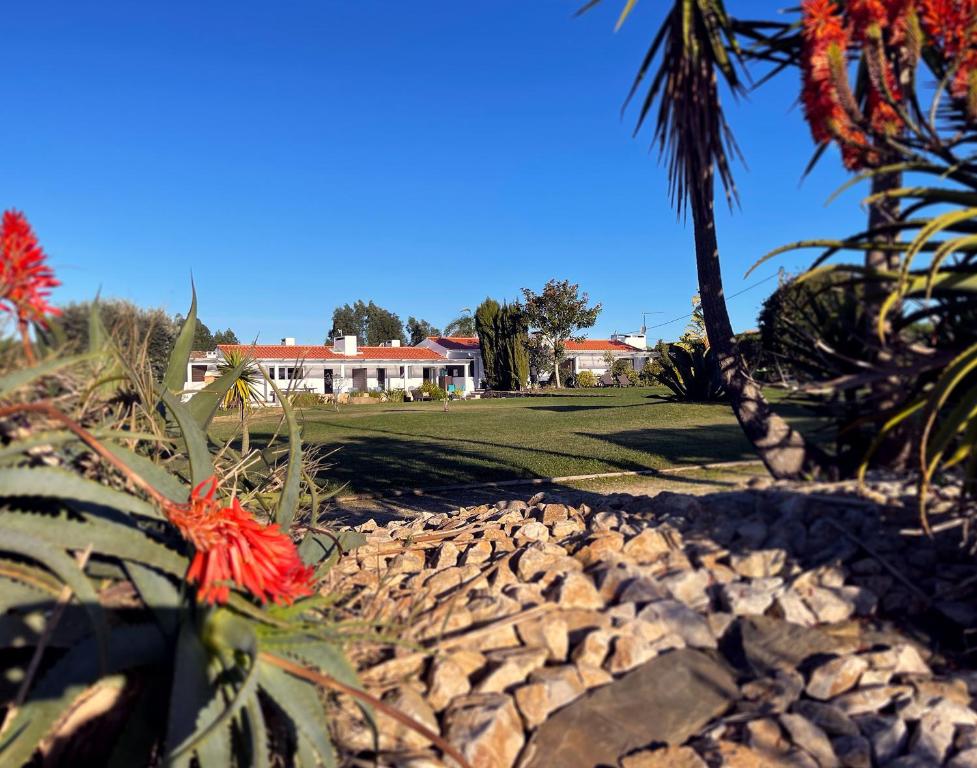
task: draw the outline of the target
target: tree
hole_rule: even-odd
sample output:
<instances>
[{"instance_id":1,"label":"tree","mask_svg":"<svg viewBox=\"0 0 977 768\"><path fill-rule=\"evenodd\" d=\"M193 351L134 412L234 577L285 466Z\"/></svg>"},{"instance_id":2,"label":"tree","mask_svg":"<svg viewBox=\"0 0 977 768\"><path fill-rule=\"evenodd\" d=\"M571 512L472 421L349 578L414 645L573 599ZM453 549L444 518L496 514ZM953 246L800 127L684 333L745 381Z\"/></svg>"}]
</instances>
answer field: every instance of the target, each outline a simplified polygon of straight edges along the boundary
<instances>
[{"instance_id":1,"label":"tree","mask_svg":"<svg viewBox=\"0 0 977 768\"><path fill-rule=\"evenodd\" d=\"M484 370L489 389L498 389L498 383L496 379L497 323L499 313L501 308L498 302L490 298L486 298L479 306L475 313L476 330L479 341Z\"/></svg>"},{"instance_id":2,"label":"tree","mask_svg":"<svg viewBox=\"0 0 977 768\"><path fill-rule=\"evenodd\" d=\"M718 88L720 78L735 96L744 91L739 75L738 46L722 0L674 0L643 61L628 95L628 103L644 83L650 83L639 110L637 130L657 105L653 140L667 160L671 200L682 211L691 207L699 288L707 335L734 412L741 427L769 471L776 477L796 477L819 468L820 454L806 444L802 436L771 409L758 385L752 380L738 352L725 303L714 214L715 180L717 173L730 206L737 197L729 158L738 152L722 109ZM623 22L635 4L628 2L619 22Z\"/></svg>"},{"instance_id":3,"label":"tree","mask_svg":"<svg viewBox=\"0 0 977 768\"><path fill-rule=\"evenodd\" d=\"M411 346L415 346L429 337L436 337L441 335L441 331L423 319L417 319L409 315L406 325L406 331L409 338L409 342Z\"/></svg>"},{"instance_id":4,"label":"tree","mask_svg":"<svg viewBox=\"0 0 977 768\"><path fill-rule=\"evenodd\" d=\"M214 340L216 345L229 345L240 344L240 342L234 331L228 328L226 330L214 332Z\"/></svg>"},{"instance_id":5,"label":"tree","mask_svg":"<svg viewBox=\"0 0 977 768\"><path fill-rule=\"evenodd\" d=\"M558 281L552 278L538 295L528 288L522 288L524 300L523 306L529 326L537 330L544 342L550 345L553 351L554 360L555 384L560 387L560 365L565 358L566 341L583 339L575 332L593 326L602 308L600 303L588 308L589 297L585 292L581 297L578 284L571 284L568 280Z\"/></svg>"},{"instance_id":6,"label":"tree","mask_svg":"<svg viewBox=\"0 0 977 768\"><path fill-rule=\"evenodd\" d=\"M472 315L470 309L465 308L459 316L450 321L446 327L444 332L446 336L471 337L476 335L476 326L475 319Z\"/></svg>"},{"instance_id":7,"label":"tree","mask_svg":"<svg viewBox=\"0 0 977 768\"><path fill-rule=\"evenodd\" d=\"M348 304L336 308L333 313L330 337L334 337L340 333L344 335L356 335L360 345L374 346L392 340L400 340L402 344L406 342L403 325L397 315L375 304L372 300L367 304L358 299L352 306Z\"/></svg>"},{"instance_id":8,"label":"tree","mask_svg":"<svg viewBox=\"0 0 977 768\"><path fill-rule=\"evenodd\" d=\"M551 373L553 369L553 350L542 338L539 334L527 335L526 344L528 359L530 379L533 385L538 385L543 375Z\"/></svg>"},{"instance_id":9,"label":"tree","mask_svg":"<svg viewBox=\"0 0 977 768\"><path fill-rule=\"evenodd\" d=\"M517 391L523 389L529 379L528 330L524 313L518 304L503 304L497 317L496 336L498 350L495 359L496 377L501 389L508 391Z\"/></svg>"},{"instance_id":10,"label":"tree","mask_svg":"<svg viewBox=\"0 0 977 768\"><path fill-rule=\"evenodd\" d=\"M250 449L250 440L247 416L253 402L257 401L260 396L257 387L260 377L260 373L249 355L242 350L235 349L224 352L222 362L218 364L218 370L221 375L243 366L232 385L227 391L221 403L221 407L228 409L235 407L239 408L242 434L241 443L241 454L246 455Z\"/></svg>"},{"instance_id":11,"label":"tree","mask_svg":"<svg viewBox=\"0 0 977 768\"><path fill-rule=\"evenodd\" d=\"M708 340L700 297L697 294L692 297L692 304L693 310L690 316L689 322L678 342L691 344L698 342L704 342L708 345Z\"/></svg>"}]
</instances>

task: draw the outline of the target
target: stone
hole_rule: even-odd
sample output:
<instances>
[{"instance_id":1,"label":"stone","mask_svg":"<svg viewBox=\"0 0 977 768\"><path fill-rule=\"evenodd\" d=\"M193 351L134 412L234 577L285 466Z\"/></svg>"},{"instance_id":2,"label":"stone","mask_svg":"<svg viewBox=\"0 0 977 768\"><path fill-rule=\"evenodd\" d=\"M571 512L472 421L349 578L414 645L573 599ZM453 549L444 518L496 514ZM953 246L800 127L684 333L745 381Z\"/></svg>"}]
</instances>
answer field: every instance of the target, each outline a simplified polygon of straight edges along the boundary
<instances>
[{"instance_id":1,"label":"stone","mask_svg":"<svg viewBox=\"0 0 977 768\"><path fill-rule=\"evenodd\" d=\"M431 706L420 693L410 686L403 686L395 691L391 696L385 697L385 701L402 713L436 733L439 729L438 721ZM401 747L412 748L421 748L429 745L430 741L415 730L378 711L377 716L377 725L379 733Z\"/></svg>"},{"instance_id":2,"label":"stone","mask_svg":"<svg viewBox=\"0 0 977 768\"><path fill-rule=\"evenodd\" d=\"M461 649L452 652L446 656L461 668L466 676L470 676L478 672L486 666L487 660L484 654L477 651Z\"/></svg>"},{"instance_id":3,"label":"stone","mask_svg":"<svg viewBox=\"0 0 977 768\"><path fill-rule=\"evenodd\" d=\"M583 566L588 567L607 560L617 553L621 552L624 542L624 536L618 531L605 531L593 535L588 538L583 546L574 553L573 557L579 561Z\"/></svg>"},{"instance_id":4,"label":"stone","mask_svg":"<svg viewBox=\"0 0 977 768\"><path fill-rule=\"evenodd\" d=\"M871 746L867 739L858 735L844 735L832 739L832 746L836 757L843 768L872 768Z\"/></svg>"},{"instance_id":5,"label":"stone","mask_svg":"<svg viewBox=\"0 0 977 768\"><path fill-rule=\"evenodd\" d=\"M551 532L552 537L559 540L584 530L585 526L579 521L575 519L570 519L552 523Z\"/></svg>"},{"instance_id":6,"label":"stone","mask_svg":"<svg viewBox=\"0 0 977 768\"><path fill-rule=\"evenodd\" d=\"M884 685L886 686L863 687L834 698L833 703L850 716L880 711L897 699L908 699L912 693L912 688L907 686Z\"/></svg>"},{"instance_id":7,"label":"stone","mask_svg":"<svg viewBox=\"0 0 977 768\"><path fill-rule=\"evenodd\" d=\"M637 616L638 620L659 625L662 629L661 635L670 632L679 635L687 646L695 648L716 648L717 642L704 617L680 602L672 600L661 600L648 604Z\"/></svg>"},{"instance_id":8,"label":"stone","mask_svg":"<svg viewBox=\"0 0 977 768\"><path fill-rule=\"evenodd\" d=\"M491 558L493 550L491 542L483 539L475 542L468 546L463 555L463 565L477 565L483 563Z\"/></svg>"},{"instance_id":9,"label":"stone","mask_svg":"<svg viewBox=\"0 0 977 768\"><path fill-rule=\"evenodd\" d=\"M728 668L700 651L681 649L653 659L608 685L591 690L547 719L537 730L531 742L534 751L525 768L573 768L606 764L616 765L619 757L651 743L660 743L677 746L696 733L708 722L725 711L738 696L735 682Z\"/></svg>"},{"instance_id":10,"label":"stone","mask_svg":"<svg viewBox=\"0 0 977 768\"><path fill-rule=\"evenodd\" d=\"M418 550L406 550L395 556L391 559L388 566L388 570L390 574L405 573L419 573L425 568L425 554L424 550L416 549Z\"/></svg>"},{"instance_id":11,"label":"stone","mask_svg":"<svg viewBox=\"0 0 977 768\"><path fill-rule=\"evenodd\" d=\"M574 647L571 656L574 662L595 667L601 667L610 649L611 641L614 635L610 630L598 629L590 632Z\"/></svg>"},{"instance_id":12,"label":"stone","mask_svg":"<svg viewBox=\"0 0 977 768\"><path fill-rule=\"evenodd\" d=\"M790 710L805 717L823 730L830 736L858 736L860 732L857 724L839 708L827 703L809 700L804 700L795 702Z\"/></svg>"},{"instance_id":13,"label":"stone","mask_svg":"<svg viewBox=\"0 0 977 768\"><path fill-rule=\"evenodd\" d=\"M847 599L836 591L826 588L814 586L802 591L798 590L819 622L824 623L833 623L845 621L850 618L855 611L854 601Z\"/></svg>"},{"instance_id":14,"label":"stone","mask_svg":"<svg viewBox=\"0 0 977 768\"><path fill-rule=\"evenodd\" d=\"M955 756L946 763L946 768L977 768L977 748L971 748L957 753Z\"/></svg>"},{"instance_id":15,"label":"stone","mask_svg":"<svg viewBox=\"0 0 977 768\"><path fill-rule=\"evenodd\" d=\"M785 759L783 755L768 755L763 751L754 749L744 744L725 740L718 742L716 752L716 765L722 768L782 768L785 764Z\"/></svg>"},{"instance_id":16,"label":"stone","mask_svg":"<svg viewBox=\"0 0 977 768\"><path fill-rule=\"evenodd\" d=\"M559 522L568 520L569 514L566 504L550 503L542 506L537 515L537 519L545 525L549 526Z\"/></svg>"},{"instance_id":17,"label":"stone","mask_svg":"<svg viewBox=\"0 0 977 768\"><path fill-rule=\"evenodd\" d=\"M513 686L523 683L531 672L545 664L547 653L544 648L533 648L519 647L495 651L486 654L489 669L485 677L474 687L477 693L494 693L506 691Z\"/></svg>"},{"instance_id":18,"label":"stone","mask_svg":"<svg viewBox=\"0 0 977 768\"><path fill-rule=\"evenodd\" d=\"M690 569L671 574L660 579L661 583L675 599L679 600L694 609L701 609L707 607L710 601L706 591L710 584L711 580L709 572L704 569Z\"/></svg>"},{"instance_id":19,"label":"stone","mask_svg":"<svg viewBox=\"0 0 977 768\"><path fill-rule=\"evenodd\" d=\"M727 634L732 633L731 641L734 645L738 644L747 666L756 674L764 674L774 670L796 670L806 658L817 655L835 655L853 649L857 645L849 640L832 635L815 628L808 628L779 619L765 616L747 616L738 618Z\"/></svg>"},{"instance_id":20,"label":"stone","mask_svg":"<svg viewBox=\"0 0 977 768\"><path fill-rule=\"evenodd\" d=\"M658 651L655 643L634 635L621 635L613 639L613 648L611 654L606 663L607 670L612 674L616 675L630 670L642 664L657 655Z\"/></svg>"},{"instance_id":21,"label":"stone","mask_svg":"<svg viewBox=\"0 0 977 768\"><path fill-rule=\"evenodd\" d=\"M781 728L776 719L768 718L761 718L747 722L746 728L748 743L752 749L769 754L783 754L789 751L791 745L789 741L785 739Z\"/></svg>"},{"instance_id":22,"label":"stone","mask_svg":"<svg viewBox=\"0 0 977 768\"><path fill-rule=\"evenodd\" d=\"M601 667L596 667L579 662L575 664L579 675L586 688L589 689L605 685L613 681L613 676Z\"/></svg>"},{"instance_id":23,"label":"stone","mask_svg":"<svg viewBox=\"0 0 977 768\"><path fill-rule=\"evenodd\" d=\"M530 581L541 574L551 571L558 573L583 569L579 562L568 556L563 548L552 543L534 542L527 545L519 555L516 564L516 574L524 581Z\"/></svg>"},{"instance_id":24,"label":"stone","mask_svg":"<svg viewBox=\"0 0 977 768\"><path fill-rule=\"evenodd\" d=\"M770 579L758 579L751 582L737 582L725 584L720 588L720 601L727 610L735 615L762 615L772 604L782 584L781 579L774 578Z\"/></svg>"},{"instance_id":25,"label":"stone","mask_svg":"<svg viewBox=\"0 0 977 768\"><path fill-rule=\"evenodd\" d=\"M824 700L831 699L855 687L869 665L864 658L856 656L842 656L831 660L815 668L811 674L806 689L807 694L813 698Z\"/></svg>"},{"instance_id":26,"label":"stone","mask_svg":"<svg viewBox=\"0 0 977 768\"><path fill-rule=\"evenodd\" d=\"M446 568L453 567L457 565L460 553L458 547L452 542L448 541L440 544L435 551L436 557L434 567L437 570L442 570Z\"/></svg>"},{"instance_id":27,"label":"stone","mask_svg":"<svg viewBox=\"0 0 977 768\"><path fill-rule=\"evenodd\" d=\"M529 682L515 690L514 698L527 727L531 729L544 722L551 713L570 703L586 691L586 687L575 665L564 665L557 667L547 667L538 670L531 675Z\"/></svg>"},{"instance_id":28,"label":"stone","mask_svg":"<svg viewBox=\"0 0 977 768\"><path fill-rule=\"evenodd\" d=\"M736 618L733 614L722 611L710 611L706 616L706 620L714 637L719 638L723 637Z\"/></svg>"},{"instance_id":29,"label":"stone","mask_svg":"<svg viewBox=\"0 0 977 768\"><path fill-rule=\"evenodd\" d=\"M521 608L520 604L515 600L502 594L497 594L487 590L472 590L472 596L465 607L471 613L473 620L479 623L483 623L513 615L519 612Z\"/></svg>"},{"instance_id":30,"label":"stone","mask_svg":"<svg viewBox=\"0 0 977 768\"><path fill-rule=\"evenodd\" d=\"M744 577L754 579L773 577L778 575L783 569L786 562L786 552L782 549L758 549L741 554L736 552L730 556L730 567L738 574Z\"/></svg>"},{"instance_id":31,"label":"stone","mask_svg":"<svg viewBox=\"0 0 977 768\"><path fill-rule=\"evenodd\" d=\"M950 719L943 717L939 711L935 710L922 716L917 727L914 731L909 747L911 754L928 761L933 765L941 765L947 756L954 741L955 725Z\"/></svg>"},{"instance_id":32,"label":"stone","mask_svg":"<svg viewBox=\"0 0 977 768\"><path fill-rule=\"evenodd\" d=\"M683 746L679 747L666 747L654 750L643 750L624 757L619 762L620 768L706 768L706 764L692 748Z\"/></svg>"},{"instance_id":33,"label":"stone","mask_svg":"<svg viewBox=\"0 0 977 768\"><path fill-rule=\"evenodd\" d=\"M814 757L820 768L839 768L840 764L835 754L831 743L824 731L801 715L788 713L779 715L780 722L789 733L793 742Z\"/></svg>"},{"instance_id":34,"label":"stone","mask_svg":"<svg viewBox=\"0 0 977 768\"><path fill-rule=\"evenodd\" d=\"M644 603L671 597L671 593L659 580L649 576L639 576L628 583L620 593L619 602Z\"/></svg>"},{"instance_id":35,"label":"stone","mask_svg":"<svg viewBox=\"0 0 977 768\"><path fill-rule=\"evenodd\" d=\"M623 553L634 561L642 564L655 562L675 547L671 544L676 533L669 528L646 528L626 542L623 547Z\"/></svg>"},{"instance_id":36,"label":"stone","mask_svg":"<svg viewBox=\"0 0 977 768\"><path fill-rule=\"evenodd\" d=\"M436 712L442 711L449 703L454 698L468 694L472 690L468 676L462 665L450 657L436 658L432 663L428 678L429 688L427 695L428 702Z\"/></svg>"},{"instance_id":37,"label":"stone","mask_svg":"<svg viewBox=\"0 0 977 768\"><path fill-rule=\"evenodd\" d=\"M544 542L548 541L550 534L549 528L541 522L535 521L530 521L514 530L514 537L517 543L522 543L528 541L537 541Z\"/></svg>"},{"instance_id":38,"label":"stone","mask_svg":"<svg viewBox=\"0 0 977 768\"><path fill-rule=\"evenodd\" d=\"M553 662L564 662L567 657L569 642L567 625L564 619L558 615L545 615L532 621L525 621L517 625L516 630L523 644L530 647L544 648L547 653L547 660Z\"/></svg>"},{"instance_id":39,"label":"stone","mask_svg":"<svg viewBox=\"0 0 977 768\"><path fill-rule=\"evenodd\" d=\"M572 572L563 575L556 585L555 598L556 604L563 608L589 609L594 610L604 608L604 602L592 581L586 576L580 573Z\"/></svg>"},{"instance_id":40,"label":"stone","mask_svg":"<svg viewBox=\"0 0 977 768\"><path fill-rule=\"evenodd\" d=\"M487 768L512 768L525 742L523 727L519 714L511 697L496 693L485 694L474 694L454 701L444 716L444 734L448 741L460 750L462 754L472 765Z\"/></svg>"},{"instance_id":41,"label":"stone","mask_svg":"<svg viewBox=\"0 0 977 768\"><path fill-rule=\"evenodd\" d=\"M878 765L885 765L895 758L904 750L907 740L908 731L904 721L896 717L872 714L862 717L854 718L862 733L870 741L872 752Z\"/></svg>"},{"instance_id":42,"label":"stone","mask_svg":"<svg viewBox=\"0 0 977 768\"><path fill-rule=\"evenodd\" d=\"M794 670L776 670L772 676L746 682L741 689L744 698L753 703L761 712L770 713L778 713L787 711L798 699L803 691L804 682L802 676Z\"/></svg>"},{"instance_id":43,"label":"stone","mask_svg":"<svg viewBox=\"0 0 977 768\"><path fill-rule=\"evenodd\" d=\"M463 649L486 652L501 649L519 647L521 644L513 625L502 625L472 637L460 637L456 646Z\"/></svg>"},{"instance_id":44,"label":"stone","mask_svg":"<svg viewBox=\"0 0 977 768\"><path fill-rule=\"evenodd\" d=\"M819 620L797 593L789 588L777 596L774 606L774 614L790 622L808 627L814 626Z\"/></svg>"}]
</instances>

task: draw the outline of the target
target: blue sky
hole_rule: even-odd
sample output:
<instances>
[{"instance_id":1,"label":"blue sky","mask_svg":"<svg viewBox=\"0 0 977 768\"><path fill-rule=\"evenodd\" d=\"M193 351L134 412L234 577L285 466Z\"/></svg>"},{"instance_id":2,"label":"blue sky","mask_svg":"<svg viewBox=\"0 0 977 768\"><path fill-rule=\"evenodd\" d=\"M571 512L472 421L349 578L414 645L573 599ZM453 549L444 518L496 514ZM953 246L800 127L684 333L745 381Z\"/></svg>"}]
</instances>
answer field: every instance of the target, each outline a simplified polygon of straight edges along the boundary
<instances>
[{"instance_id":1,"label":"blue sky","mask_svg":"<svg viewBox=\"0 0 977 768\"><path fill-rule=\"evenodd\" d=\"M633 113L620 117L620 106L666 3L644 0L620 33L612 31L621 0L574 19L578 0L345 0L113 2L83 3L36 0L4 9L5 43L0 49L7 115L0 122L0 206L22 208L32 221L64 285L54 293L58 302L91 298L97 291L178 312L187 309L191 271L197 285L201 318L213 329L231 326L242 339L293 336L306 343L321 343L335 305L362 298L439 325L486 296L514 300L523 286L538 289L551 277L575 281L605 308L592 335L636 329L645 310L651 326L685 313L696 287L691 228L669 208L664 170L649 150L650 132L632 139ZM801 185L812 144L794 101L800 84L792 72L728 110L749 167L736 168L743 208L731 216L720 206L719 233L727 294L733 294L785 267L796 271L812 254L782 258L744 280L744 271L766 250L798 238L852 233L864 220L855 191L826 208L826 197L845 177L833 150ZM736 329L749 328L774 279L728 301ZM730 5L743 16L770 13L776 4L748 0ZM684 324L649 330L650 336L676 337Z\"/></svg>"}]
</instances>

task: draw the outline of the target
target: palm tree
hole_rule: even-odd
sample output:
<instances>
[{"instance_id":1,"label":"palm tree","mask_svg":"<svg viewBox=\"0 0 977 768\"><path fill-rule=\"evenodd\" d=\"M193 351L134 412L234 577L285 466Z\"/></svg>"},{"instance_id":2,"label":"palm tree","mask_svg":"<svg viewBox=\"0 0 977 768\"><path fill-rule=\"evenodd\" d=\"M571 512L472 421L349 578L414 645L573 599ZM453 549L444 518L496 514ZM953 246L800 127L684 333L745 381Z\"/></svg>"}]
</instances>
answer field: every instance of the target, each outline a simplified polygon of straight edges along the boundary
<instances>
[{"instance_id":1,"label":"palm tree","mask_svg":"<svg viewBox=\"0 0 977 768\"><path fill-rule=\"evenodd\" d=\"M718 175L730 207L737 199L729 158L740 154L723 113L718 88L720 77L735 97L744 91L738 72L740 64L737 44L722 0L675 0L640 66L625 104L629 103L647 79L651 79L640 107L635 133L639 132L653 107L657 106L653 141L667 160L671 200L681 213L692 210L699 291L707 335L737 419L768 470L775 477L796 477L813 472L820 464L818 452L805 444L804 438L771 409L738 352L724 298L714 214L715 179ZM636 3L628 0L617 24L622 24ZM580 11L588 10L602 0L590 0Z\"/></svg>"},{"instance_id":2,"label":"palm tree","mask_svg":"<svg viewBox=\"0 0 977 768\"><path fill-rule=\"evenodd\" d=\"M260 396L257 388L257 384L260 378L260 374L250 356L238 349L228 349L223 352L224 361L218 365L219 374L223 374L233 370L243 365L240 372L232 385L226 393L221 403L221 407L225 409L236 407L240 410L242 436L241 441L241 452L243 456L250 451L250 439L247 421L247 415L250 410L252 403L258 400Z\"/></svg>"},{"instance_id":3,"label":"palm tree","mask_svg":"<svg viewBox=\"0 0 977 768\"><path fill-rule=\"evenodd\" d=\"M454 336L470 337L476 335L475 326L475 321L471 309L466 307L461 310L461 314L450 322L445 328L444 335L449 337Z\"/></svg>"}]
</instances>

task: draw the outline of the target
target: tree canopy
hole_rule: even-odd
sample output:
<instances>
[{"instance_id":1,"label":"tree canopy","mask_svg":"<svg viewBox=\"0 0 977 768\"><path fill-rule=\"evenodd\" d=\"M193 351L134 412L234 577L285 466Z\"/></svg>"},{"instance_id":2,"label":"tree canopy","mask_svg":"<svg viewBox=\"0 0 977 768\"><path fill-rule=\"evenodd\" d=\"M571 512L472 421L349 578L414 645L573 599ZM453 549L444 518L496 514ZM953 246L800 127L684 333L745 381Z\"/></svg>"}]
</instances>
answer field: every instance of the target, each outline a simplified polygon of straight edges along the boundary
<instances>
[{"instance_id":1,"label":"tree canopy","mask_svg":"<svg viewBox=\"0 0 977 768\"><path fill-rule=\"evenodd\" d=\"M399 316L375 304L372 300L368 303L358 300L353 305L345 304L334 309L332 317L332 329L326 342L341 332L345 335L356 335L360 344L374 346L390 340L399 340L406 343L403 324Z\"/></svg>"},{"instance_id":2,"label":"tree canopy","mask_svg":"<svg viewBox=\"0 0 977 768\"><path fill-rule=\"evenodd\" d=\"M406 325L406 330L409 343L413 346L418 344L426 338L430 336L441 336L441 331L433 326L425 320L409 316Z\"/></svg>"},{"instance_id":3,"label":"tree canopy","mask_svg":"<svg viewBox=\"0 0 977 768\"><path fill-rule=\"evenodd\" d=\"M470 310L466 309L457 317L450 321L446 327L444 332L446 336L461 336L468 337L476 335L476 324L475 319Z\"/></svg>"},{"instance_id":4,"label":"tree canopy","mask_svg":"<svg viewBox=\"0 0 977 768\"><path fill-rule=\"evenodd\" d=\"M522 289L524 300L523 307L526 319L530 327L538 332L553 350L556 380L556 385L560 386L559 364L565 357L565 346L567 341L583 339L576 332L582 329L592 327L602 309L602 305L598 303L590 307L588 293L580 294L579 284L573 284L566 280L560 281L550 279L539 294L527 288Z\"/></svg>"}]
</instances>

